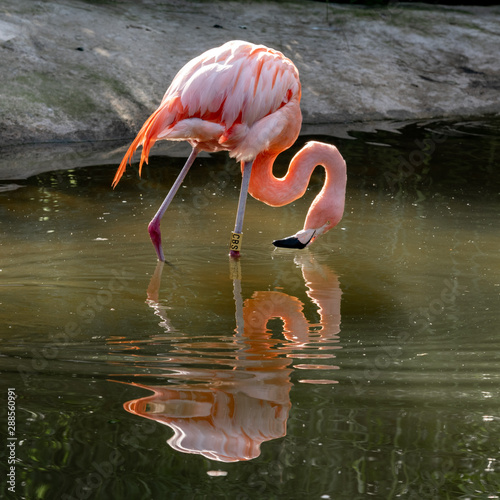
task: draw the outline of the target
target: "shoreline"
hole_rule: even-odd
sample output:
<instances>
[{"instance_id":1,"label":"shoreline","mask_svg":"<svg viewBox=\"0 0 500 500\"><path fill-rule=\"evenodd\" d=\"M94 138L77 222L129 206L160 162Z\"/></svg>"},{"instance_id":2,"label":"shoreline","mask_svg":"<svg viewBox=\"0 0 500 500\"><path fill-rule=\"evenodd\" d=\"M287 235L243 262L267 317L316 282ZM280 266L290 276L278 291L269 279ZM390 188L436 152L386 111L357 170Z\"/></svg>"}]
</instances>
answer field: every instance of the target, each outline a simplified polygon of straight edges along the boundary
<instances>
[{"instance_id":1,"label":"shoreline","mask_svg":"<svg viewBox=\"0 0 500 500\"><path fill-rule=\"evenodd\" d=\"M315 130L357 130L383 123L384 127L418 121L431 121L498 116L500 109L500 7L450 6L400 3L384 7L365 7L302 1L278 2L240 2L168 1L89 3L77 0L48 1L33 4L30 0L5 0L0 10L0 64L9 70L0 75L0 148L24 145L67 144L109 141L128 141L133 138L147 117L155 110L174 75L185 63L205 50L231 39L242 39L279 49L296 64L301 75L303 124L301 135L308 135Z\"/></svg>"}]
</instances>

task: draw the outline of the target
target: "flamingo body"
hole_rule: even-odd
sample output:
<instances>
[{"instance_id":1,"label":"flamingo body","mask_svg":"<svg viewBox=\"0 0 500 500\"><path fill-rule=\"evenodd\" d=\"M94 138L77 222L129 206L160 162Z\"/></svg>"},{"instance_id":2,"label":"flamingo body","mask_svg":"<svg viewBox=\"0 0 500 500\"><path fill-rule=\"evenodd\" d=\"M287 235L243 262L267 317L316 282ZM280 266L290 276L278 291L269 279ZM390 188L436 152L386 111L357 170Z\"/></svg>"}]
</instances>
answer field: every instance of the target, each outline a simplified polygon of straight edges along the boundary
<instances>
[{"instance_id":1,"label":"flamingo body","mask_svg":"<svg viewBox=\"0 0 500 500\"><path fill-rule=\"evenodd\" d=\"M188 141L194 150L148 229L159 259L164 260L161 244L160 220L199 151L214 152L224 150L242 164L243 180L234 233L241 234L247 190L256 198L271 205L280 206L300 197L306 190L310 175L316 165L322 164L328 172L325 186L312 205L304 229L316 231L315 236L334 226L342 215L345 192L345 163L335 147L323 144L319 155L318 143L311 143L297 154L287 175L280 180L272 175L272 165L277 155L292 145L299 135L302 119L300 108L301 88L298 71L292 62L277 50L241 41L233 41L207 51L186 64L175 77L165 94L158 109L147 119L125 155L111 185L116 186L138 147L142 146L139 174L155 142L160 139ZM303 162L310 164L311 152L320 162L306 168L300 168ZM322 200L331 195L335 195L335 202ZM284 245L274 242L278 246L294 246L291 239ZM327 212L335 206L335 216ZM337 190L332 190L334 176ZM303 247L313 241L312 235ZM239 251L232 252L233 256L239 256Z\"/></svg>"}]
</instances>

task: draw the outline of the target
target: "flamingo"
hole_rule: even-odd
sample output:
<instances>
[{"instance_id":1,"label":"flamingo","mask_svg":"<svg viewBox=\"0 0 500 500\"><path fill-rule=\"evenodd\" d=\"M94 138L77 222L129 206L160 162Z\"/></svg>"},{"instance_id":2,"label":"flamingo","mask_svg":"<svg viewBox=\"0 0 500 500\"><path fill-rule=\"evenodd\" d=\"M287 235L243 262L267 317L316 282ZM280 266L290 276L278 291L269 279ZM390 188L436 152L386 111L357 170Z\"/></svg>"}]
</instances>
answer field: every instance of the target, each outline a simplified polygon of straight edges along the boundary
<instances>
[{"instance_id":1,"label":"flamingo","mask_svg":"<svg viewBox=\"0 0 500 500\"><path fill-rule=\"evenodd\" d=\"M302 121L300 106L301 88L298 71L292 61L276 50L242 41L230 41L217 48L210 49L186 64L173 79L158 108L145 122L123 158L112 183L115 188L138 147L142 146L139 174L156 140L186 141L192 146L192 151L172 187L148 226L148 230L159 260L165 261L161 240L160 222L163 216L199 152L228 151L230 156L241 162L242 180L234 231L231 236L230 255L235 258L240 256L242 232L247 193L271 206L283 206L299 198L305 193L313 170L319 165L325 167L326 175L323 187L310 206L303 229L289 237L272 242L277 247L304 248L336 225L343 216L346 181L346 164L335 146L318 142L309 142L293 157L286 175L281 178L274 177L272 170L275 158L294 143L298 137Z\"/></svg>"}]
</instances>

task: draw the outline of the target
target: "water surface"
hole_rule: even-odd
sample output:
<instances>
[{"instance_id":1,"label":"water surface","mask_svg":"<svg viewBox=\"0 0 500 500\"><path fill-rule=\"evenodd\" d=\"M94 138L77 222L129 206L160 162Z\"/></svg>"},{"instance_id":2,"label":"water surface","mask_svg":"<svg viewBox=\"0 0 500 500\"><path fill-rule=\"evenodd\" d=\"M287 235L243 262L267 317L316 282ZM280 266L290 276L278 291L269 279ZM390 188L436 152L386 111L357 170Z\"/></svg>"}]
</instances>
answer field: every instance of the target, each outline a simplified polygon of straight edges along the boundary
<instances>
[{"instance_id":1,"label":"water surface","mask_svg":"<svg viewBox=\"0 0 500 500\"><path fill-rule=\"evenodd\" d=\"M182 157L154 156L139 180L135 163L114 191L109 188L117 163L109 161L71 169L54 155L53 167L27 178L7 175L0 193L0 308L2 392L15 395L15 471L15 495L2 486L6 498L230 498L499 498L500 373L498 219L500 123L492 119L452 123L416 123L397 131L351 132L349 137L318 137L339 147L349 165L346 213L340 224L306 251L275 250L270 241L300 230L307 208L322 185L323 173L318 169L304 198L285 208L272 208L249 198L245 222L243 256L236 266L226 256L237 203L240 175L238 167L224 153L198 159L161 224L167 264L158 266L146 227L183 164ZM283 172L292 154L309 138L302 136L293 149L280 157L276 170ZM16 154L13 172L34 161ZM11 449L3 447L5 464Z\"/></svg>"}]
</instances>

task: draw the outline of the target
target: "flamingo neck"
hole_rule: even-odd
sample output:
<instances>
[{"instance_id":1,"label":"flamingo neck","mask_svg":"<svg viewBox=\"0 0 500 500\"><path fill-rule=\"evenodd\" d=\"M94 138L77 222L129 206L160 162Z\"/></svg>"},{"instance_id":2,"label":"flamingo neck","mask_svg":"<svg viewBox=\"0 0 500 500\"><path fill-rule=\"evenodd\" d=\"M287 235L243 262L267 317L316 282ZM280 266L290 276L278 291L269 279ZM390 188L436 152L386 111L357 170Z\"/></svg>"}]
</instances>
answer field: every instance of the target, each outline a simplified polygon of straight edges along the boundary
<instances>
[{"instance_id":1,"label":"flamingo neck","mask_svg":"<svg viewBox=\"0 0 500 500\"><path fill-rule=\"evenodd\" d=\"M320 165L325 168L326 175L323 187L310 206L304 225L304 229L325 227L323 232L332 228L341 220L344 209L346 185L346 164L336 146L313 141L308 143L292 158L287 173L281 178L275 177L272 171L276 154L261 153L255 160L251 177L249 191L253 197L271 206L282 206L290 203L303 196L310 181L310 177L316 166Z\"/></svg>"}]
</instances>

